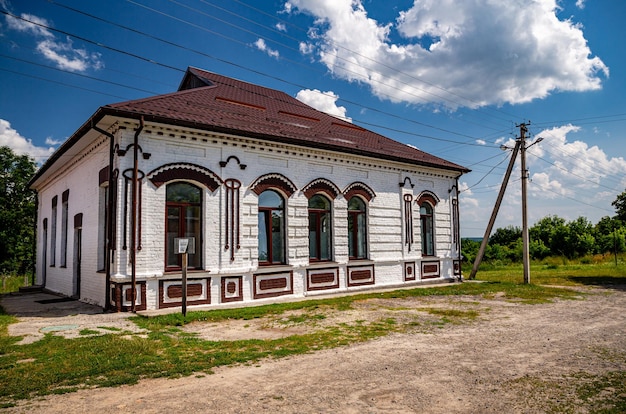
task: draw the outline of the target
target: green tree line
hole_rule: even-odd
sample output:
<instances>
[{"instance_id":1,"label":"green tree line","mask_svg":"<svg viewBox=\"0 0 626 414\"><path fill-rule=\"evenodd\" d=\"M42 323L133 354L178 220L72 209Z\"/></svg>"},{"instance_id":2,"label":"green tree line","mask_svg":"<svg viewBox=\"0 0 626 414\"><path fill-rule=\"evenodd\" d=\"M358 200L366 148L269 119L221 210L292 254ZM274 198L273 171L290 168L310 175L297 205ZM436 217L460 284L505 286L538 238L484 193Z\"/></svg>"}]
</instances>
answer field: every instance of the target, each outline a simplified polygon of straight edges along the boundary
<instances>
[{"instance_id":1,"label":"green tree line","mask_svg":"<svg viewBox=\"0 0 626 414\"><path fill-rule=\"evenodd\" d=\"M626 252L626 191L620 194L612 204L617 209L617 215L613 217L606 216L601 218L594 226L586 217L580 217L570 222L556 215L552 215L542 218L529 229L529 251L531 259L540 260L550 257L564 257L568 259L574 259L599 254L614 254ZM499 228L490 236L483 261L495 263L513 263L522 261L523 244L522 239L522 231L520 227L509 226L504 228ZM464 262L473 263L475 259L480 246L480 241L469 239L462 239L462 253Z\"/></svg>"},{"instance_id":2,"label":"green tree line","mask_svg":"<svg viewBox=\"0 0 626 414\"><path fill-rule=\"evenodd\" d=\"M29 180L34 176L37 167L33 159L25 155L17 155L8 146L0 146L0 275L24 275L32 273L34 266L34 228L36 209L36 193L28 187Z\"/></svg>"}]
</instances>

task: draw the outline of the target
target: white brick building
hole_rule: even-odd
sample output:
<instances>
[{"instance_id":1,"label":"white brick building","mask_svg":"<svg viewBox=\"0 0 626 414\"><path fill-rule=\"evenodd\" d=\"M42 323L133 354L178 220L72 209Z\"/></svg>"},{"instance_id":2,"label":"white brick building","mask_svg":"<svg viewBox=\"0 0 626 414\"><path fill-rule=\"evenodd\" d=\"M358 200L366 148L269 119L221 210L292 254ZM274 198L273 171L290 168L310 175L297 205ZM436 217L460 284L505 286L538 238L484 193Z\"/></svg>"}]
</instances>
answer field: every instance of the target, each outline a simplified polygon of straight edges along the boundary
<instances>
[{"instance_id":1,"label":"white brick building","mask_svg":"<svg viewBox=\"0 0 626 414\"><path fill-rule=\"evenodd\" d=\"M119 311L182 306L181 257L174 250L174 238L194 236L196 253L189 255L187 293L188 306L244 302L267 302L279 297L299 297L379 286L410 285L428 279L452 279L460 275L460 253L457 178L469 170L318 111L280 92L190 67L176 93L102 107L51 156L30 183L38 192L37 281L48 289ZM133 302L133 280L136 288Z\"/></svg>"}]
</instances>

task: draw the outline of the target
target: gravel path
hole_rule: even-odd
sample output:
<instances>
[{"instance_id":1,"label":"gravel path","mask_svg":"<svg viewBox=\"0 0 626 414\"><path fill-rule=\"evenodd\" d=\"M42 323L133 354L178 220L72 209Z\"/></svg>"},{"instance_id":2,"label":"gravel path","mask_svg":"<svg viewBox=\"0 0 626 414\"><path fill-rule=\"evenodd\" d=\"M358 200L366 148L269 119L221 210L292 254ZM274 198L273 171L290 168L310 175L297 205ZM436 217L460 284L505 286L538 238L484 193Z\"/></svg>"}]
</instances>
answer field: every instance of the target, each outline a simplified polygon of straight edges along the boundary
<instances>
[{"instance_id":1,"label":"gravel path","mask_svg":"<svg viewBox=\"0 0 626 414\"><path fill-rule=\"evenodd\" d=\"M202 375L177 379L151 379L132 386L87 390L29 401L6 412L82 413L86 412L199 413L213 412L228 413L528 413L545 412L556 407L576 413L588 412L588 405L576 400L575 386L586 378L626 369L626 289L585 289L590 293L581 300L562 300L540 305L515 304L499 298L476 302L476 298L466 298L466 305L482 309L477 320L395 335L363 343L279 360L265 360L255 365L219 368L213 375ZM456 306L464 298L413 298L423 306Z\"/></svg>"}]
</instances>

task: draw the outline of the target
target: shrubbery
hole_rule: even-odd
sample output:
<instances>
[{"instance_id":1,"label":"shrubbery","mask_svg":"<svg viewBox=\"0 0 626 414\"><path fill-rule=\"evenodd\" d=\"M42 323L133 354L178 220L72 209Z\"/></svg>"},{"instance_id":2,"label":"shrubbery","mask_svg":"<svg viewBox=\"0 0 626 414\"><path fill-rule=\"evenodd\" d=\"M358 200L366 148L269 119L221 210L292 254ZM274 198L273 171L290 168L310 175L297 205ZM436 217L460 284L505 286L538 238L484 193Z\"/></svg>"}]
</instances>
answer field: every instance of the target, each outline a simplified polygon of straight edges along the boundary
<instances>
[{"instance_id":1,"label":"shrubbery","mask_svg":"<svg viewBox=\"0 0 626 414\"><path fill-rule=\"evenodd\" d=\"M562 257L566 259L576 259L589 257L589 261L594 261L594 255L602 257L608 254L621 253L626 251L626 225L618 218L604 217L594 226L584 216L568 222L564 219L557 216L547 216L540 220L529 229L529 251L531 259L542 260L551 257ZM505 228L499 228L490 236L483 261L495 264L504 264L522 261L522 232L520 227L509 226ZM463 239L462 252L464 262L472 263L475 259L480 246L479 240Z\"/></svg>"}]
</instances>

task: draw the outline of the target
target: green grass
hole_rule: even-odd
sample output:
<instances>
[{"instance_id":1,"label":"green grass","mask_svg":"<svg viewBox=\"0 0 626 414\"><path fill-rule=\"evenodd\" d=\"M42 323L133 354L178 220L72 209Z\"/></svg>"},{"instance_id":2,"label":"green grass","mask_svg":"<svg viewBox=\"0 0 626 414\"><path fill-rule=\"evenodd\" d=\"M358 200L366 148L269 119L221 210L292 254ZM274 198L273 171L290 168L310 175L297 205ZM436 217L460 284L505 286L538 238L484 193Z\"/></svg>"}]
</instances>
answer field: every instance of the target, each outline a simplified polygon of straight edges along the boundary
<instances>
[{"instance_id":1,"label":"green grass","mask_svg":"<svg viewBox=\"0 0 626 414\"><path fill-rule=\"evenodd\" d=\"M579 261L569 261L562 258L552 259L539 262L532 262L530 269L532 284L541 285L566 286L587 285L600 285L607 286L621 284L626 284L626 265L623 261L619 261L617 267L611 259L597 263L583 263ZM481 265L476 276L476 280L518 283L523 283L523 264L515 264L506 266ZM470 276L471 264L466 270L464 266L464 275Z\"/></svg>"},{"instance_id":2,"label":"green grass","mask_svg":"<svg viewBox=\"0 0 626 414\"><path fill-rule=\"evenodd\" d=\"M366 293L350 296L241 308L187 313L186 318L177 313L148 318L137 316L130 319L148 331L147 336L98 327L105 332L85 329L77 339L67 339L51 334L32 344L17 345L18 338L8 337L7 326L17 319L0 311L0 407L13 405L17 400L50 394L71 392L78 389L133 384L143 378L172 377L209 374L214 367L236 364L253 364L264 358L279 358L366 341L396 332L405 332L414 327L437 327L447 323L470 323L488 309L475 310L483 298L502 297L507 300L530 305L560 299L579 299L583 296L574 290L555 287L599 284L608 285L626 284L625 267L614 269L609 266L579 264L554 266L535 264L532 270L532 285L521 284L521 267L510 267L478 272L478 278L483 283L458 283L435 287ZM307 326L309 333L268 340L209 341L180 329L185 324L205 321L216 322L230 319L251 320L266 318L282 324ZM360 320L352 322L318 325L330 313L354 309L369 301L389 312L380 320ZM455 309L441 309L420 305L416 297L448 296ZM623 371L594 379L610 384L623 379ZM425 310L429 317L420 319L419 315L403 319L400 314L406 310ZM386 309L384 299L411 298L405 303L395 303ZM622 402L609 402L609 406L621 407ZM454 299L463 296L463 300Z\"/></svg>"},{"instance_id":3,"label":"green grass","mask_svg":"<svg viewBox=\"0 0 626 414\"><path fill-rule=\"evenodd\" d=\"M30 276L23 276L0 274L0 293L7 293L14 292L18 291L20 287L25 286L25 281L27 282L26 284L30 283Z\"/></svg>"}]
</instances>

